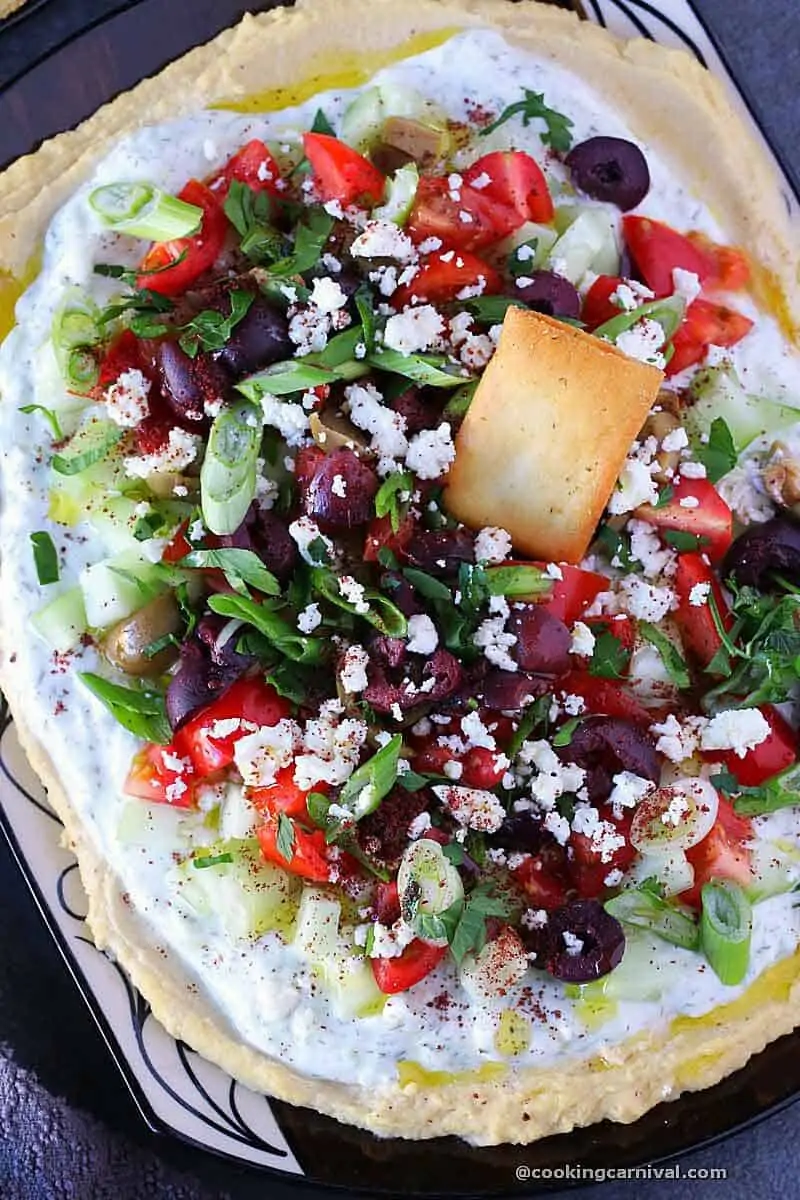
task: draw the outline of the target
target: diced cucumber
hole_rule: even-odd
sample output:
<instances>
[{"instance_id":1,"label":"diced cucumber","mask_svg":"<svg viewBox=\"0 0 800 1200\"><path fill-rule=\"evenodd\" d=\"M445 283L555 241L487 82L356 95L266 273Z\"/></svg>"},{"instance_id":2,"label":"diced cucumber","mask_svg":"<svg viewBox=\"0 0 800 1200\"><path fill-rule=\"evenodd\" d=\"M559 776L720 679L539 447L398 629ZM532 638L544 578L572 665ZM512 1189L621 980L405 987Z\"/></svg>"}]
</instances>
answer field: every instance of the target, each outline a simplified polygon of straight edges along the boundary
<instances>
[{"instance_id":1,"label":"diced cucumber","mask_svg":"<svg viewBox=\"0 0 800 1200\"><path fill-rule=\"evenodd\" d=\"M419 172L416 164L411 162L398 169L387 182L385 203L375 209L373 214L375 218L392 222L402 227L407 220L412 210L419 182Z\"/></svg>"},{"instance_id":2,"label":"diced cucumber","mask_svg":"<svg viewBox=\"0 0 800 1200\"><path fill-rule=\"evenodd\" d=\"M291 932L297 910L296 894L299 882L280 868L264 861L255 841L229 841L216 843L205 852L211 858L225 852L231 854L233 861L198 867L194 865L202 856L184 860L170 875L170 881L181 903L202 918L218 920L232 937L254 939L273 929L287 938Z\"/></svg>"},{"instance_id":3,"label":"diced cucumber","mask_svg":"<svg viewBox=\"0 0 800 1200\"><path fill-rule=\"evenodd\" d=\"M151 857L161 857L171 862L173 853L186 853L192 845L194 835L202 830L202 826L194 813L164 804L148 804L146 800L131 797L122 808L115 833L120 842L128 846L142 846L147 848Z\"/></svg>"},{"instance_id":4,"label":"diced cucumber","mask_svg":"<svg viewBox=\"0 0 800 1200\"><path fill-rule=\"evenodd\" d=\"M369 150L377 142L382 124L387 115L380 87L370 87L361 92L346 109L343 115L340 128L340 138L350 146L362 153Z\"/></svg>"},{"instance_id":5,"label":"diced cucumber","mask_svg":"<svg viewBox=\"0 0 800 1200\"><path fill-rule=\"evenodd\" d=\"M662 853L648 852L639 855L629 873L630 881L637 885L648 879L655 879L661 884L666 897L677 895L691 887L694 882L694 869L682 849L676 848Z\"/></svg>"},{"instance_id":6,"label":"diced cucumber","mask_svg":"<svg viewBox=\"0 0 800 1200\"><path fill-rule=\"evenodd\" d=\"M315 971L330 995L336 1014L342 1019L373 1016L381 1011L388 997L378 988L371 966L366 959L356 957L346 948L341 948L315 965Z\"/></svg>"},{"instance_id":7,"label":"diced cucumber","mask_svg":"<svg viewBox=\"0 0 800 1200\"><path fill-rule=\"evenodd\" d=\"M618 275L620 264L620 247L616 216L609 206L596 205L591 207L571 206L556 210L556 228L567 222L566 227L552 247L548 261L550 268L577 285L589 269L597 274Z\"/></svg>"},{"instance_id":8,"label":"diced cucumber","mask_svg":"<svg viewBox=\"0 0 800 1200\"><path fill-rule=\"evenodd\" d=\"M307 887L303 890L298 911L294 943L303 955L318 964L334 953L338 943L339 926L341 907L340 902L317 888Z\"/></svg>"},{"instance_id":9,"label":"diced cucumber","mask_svg":"<svg viewBox=\"0 0 800 1200\"><path fill-rule=\"evenodd\" d=\"M32 626L56 652L63 653L75 647L87 629L87 620L83 594L79 587L73 587L50 602L32 616Z\"/></svg>"},{"instance_id":10,"label":"diced cucumber","mask_svg":"<svg viewBox=\"0 0 800 1200\"><path fill-rule=\"evenodd\" d=\"M791 891L797 884L800 873L800 849L784 841L766 841L756 840L753 844L751 852L751 860L754 878L752 884L745 889L747 896L751 903L757 903L768 898Z\"/></svg>"},{"instance_id":11,"label":"diced cucumber","mask_svg":"<svg viewBox=\"0 0 800 1200\"><path fill-rule=\"evenodd\" d=\"M101 538L105 551L110 554L117 554L127 552L135 553L141 550L142 541L136 539L133 532L139 519L138 512L139 502L123 496L110 497L101 501L96 495L90 499L90 509L87 514L93 528Z\"/></svg>"},{"instance_id":12,"label":"diced cucumber","mask_svg":"<svg viewBox=\"0 0 800 1200\"><path fill-rule=\"evenodd\" d=\"M574 989L587 1005L601 1000L612 1001L657 1001L676 980L681 973L681 966L673 957L663 955L664 943L651 935L628 927L626 931L626 943L624 955L620 963L612 972L600 979Z\"/></svg>"},{"instance_id":13,"label":"diced cucumber","mask_svg":"<svg viewBox=\"0 0 800 1200\"><path fill-rule=\"evenodd\" d=\"M800 410L746 392L733 367L709 367L696 375L690 389L696 402L683 413L683 420L689 436L698 441L710 432L713 421L723 417L729 428L737 450L742 451L756 438L765 434L775 434L800 422Z\"/></svg>"},{"instance_id":14,"label":"diced cucumber","mask_svg":"<svg viewBox=\"0 0 800 1200\"><path fill-rule=\"evenodd\" d=\"M219 832L223 840L232 839L245 839L254 836L258 815L253 805L245 796L243 786L230 782L225 788L224 797L220 808L219 821Z\"/></svg>"},{"instance_id":15,"label":"diced cucumber","mask_svg":"<svg viewBox=\"0 0 800 1200\"><path fill-rule=\"evenodd\" d=\"M534 255L529 258L521 258L518 263L518 273L527 274L544 266L553 247L558 239L558 232L552 227L531 222L525 222L522 226L496 246L496 253L506 260L519 246L530 246Z\"/></svg>"},{"instance_id":16,"label":"diced cucumber","mask_svg":"<svg viewBox=\"0 0 800 1200\"><path fill-rule=\"evenodd\" d=\"M103 629L128 616L165 589L166 585L156 566L142 555L141 550L129 551L85 568L79 576L79 584L83 595L88 625L93 628Z\"/></svg>"}]
</instances>

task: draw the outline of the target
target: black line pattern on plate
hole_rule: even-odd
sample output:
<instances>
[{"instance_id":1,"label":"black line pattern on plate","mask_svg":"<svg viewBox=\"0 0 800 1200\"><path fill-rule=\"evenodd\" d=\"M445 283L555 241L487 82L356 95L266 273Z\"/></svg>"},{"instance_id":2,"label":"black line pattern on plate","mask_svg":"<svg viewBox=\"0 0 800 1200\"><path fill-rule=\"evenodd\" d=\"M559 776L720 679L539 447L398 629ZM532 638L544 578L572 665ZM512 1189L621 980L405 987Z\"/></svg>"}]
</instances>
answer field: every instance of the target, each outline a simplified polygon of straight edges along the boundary
<instances>
[{"instance_id":1,"label":"black line pattern on plate","mask_svg":"<svg viewBox=\"0 0 800 1200\"><path fill-rule=\"evenodd\" d=\"M228 1111L212 1097L199 1078L188 1056L194 1053L188 1045L167 1035L189 1085L221 1120L215 1121L200 1107L193 1104L172 1087L154 1061L146 1042L145 1027L152 1014L149 1004L134 987L123 970L113 958L98 949L90 936L77 932L72 938L104 956L113 967L123 985L128 1002L131 1025L141 1060L152 1077L169 1097L185 1111L211 1130L243 1147L285 1159L289 1157L288 1151L270 1143L252 1128L242 1115L237 1099L238 1082L231 1078L227 1093ZM56 880L55 893L61 912L84 928L87 914L76 909L67 898L69 883L78 866L75 860L62 869ZM0 771L14 788L42 814L61 824L56 815L37 800L18 780L7 763L0 747ZM14 723L6 701L0 694L0 738L8 733ZM83 988L86 1001L96 1017L103 1007L93 989L91 997ZM49 927L64 951L75 961L67 941L61 939L54 926ZM147 1120L165 1127L161 1119L151 1110ZM130 1086L128 1073L123 1068L123 1075ZM270 1112L268 1098L262 1099ZM229 1155L235 1162L237 1156Z\"/></svg>"},{"instance_id":2,"label":"black line pattern on plate","mask_svg":"<svg viewBox=\"0 0 800 1200\"><path fill-rule=\"evenodd\" d=\"M640 35L652 41L659 41L656 23L667 29L684 44L686 48L703 66L707 66L706 58L693 38L671 18L658 10L654 5L646 0L588 0L593 17L601 26L607 27L607 21L603 6L614 7L628 19Z\"/></svg>"}]
</instances>

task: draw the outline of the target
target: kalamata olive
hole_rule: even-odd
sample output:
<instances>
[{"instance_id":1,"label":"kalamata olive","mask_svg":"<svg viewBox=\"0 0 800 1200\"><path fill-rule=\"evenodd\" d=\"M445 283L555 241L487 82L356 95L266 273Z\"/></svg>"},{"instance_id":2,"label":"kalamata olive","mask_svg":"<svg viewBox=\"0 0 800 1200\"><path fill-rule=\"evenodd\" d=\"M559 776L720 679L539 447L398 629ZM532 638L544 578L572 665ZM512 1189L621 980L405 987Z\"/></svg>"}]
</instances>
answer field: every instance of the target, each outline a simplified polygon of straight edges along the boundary
<instances>
[{"instance_id":1,"label":"kalamata olive","mask_svg":"<svg viewBox=\"0 0 800 1200\"><path fill-rule=\"evenodd\" d=\"M171 665L178 653L172 644L154 655L149 655L145 652L155 642L164 637L177 634L182 624L180 610L172 592L165 592L149 601L141 608L112 627L105 636L102 644L103 652L110 662L127 674L140 677L150 677L160 675Z\"/></svg>"},{"instance_id":2,"label":"kalamata olive","mask_svg":"<svg viewBox=\"0 0 800 1200\"><path fill-rule=\"evenodd\" d=\"M396 638L383 635L378 635L369 642L369 655L388 667L395 668L402 666L407 657L407 643L401 638Z\"/></svg>"},{"instance_id":3,"label":"kalamata olive","mask_svg":"<svg viewBox=\"0 0 800 1200\"><path fill-rule=\"evenodd\" d=\"M495 710L506 712L517 712L528 706L532 701L549 692L553 686L549 680L521 672L513 672L496 669L487 672L482 682L481 693L486 705Z\"/></svg>"},{"instance_id":4,"label":"kalamata olive","mask_svg":"<svg viewBox=\"0 0 800 1200\"><path fill-rule=\"evenodd\" d=\"M201 619L192 638L186 640L181 647L179 668L168 686L165 699L167 716L173 730L177 730L197 711L219 696L249 669L255 660L252 656L240 654L236 648L238 639L235 634L224 640L220 637L227 623L224 617L208 615Z\"/></svg>"},{"instance_id":5,"label":"kalamata olive","mask_svg":"<svg viewBox=\"0 0 800 1200\"><path fill-rule=\"evenodd\" d=\"M580 190L594 199L615 204L624 212L634 208L644 199L650 188L650 175L647 162L641 150L633 143L627 140L613 137L596 136L574 146L565 160L575 186Z\"/></svg>"},{"instance_id":6,"label":"kalamata olive","mask_svg":"<svg viewBox=\"0 0 800 1200\"><path fill-rule=\"evenodd\" d=\"M234 380L292 356L294 348L289 338L287 318L283 312L267 303L265 299L257 297L252 303L245 317L235 326L227 343L215 356L227 369Z\"/></svg>"},{"instance_id":7,"label":"kalamata olive","mask_svg":"<svg viewBox=\"0 0 800 1200\"><path fill-rule=\"evenodd\" d=\"M507 815L497 831L487 836L487 840L490 845L518 852L537 853L551 837L542 827L541 818L528 812Z\"/></svg>"},{"instance_id":8,"label":"kalamata olive","mask_svg":"<svg viewBox=\"0 0 800 1200\"><path fill-rule=\"evenodd\" d=\"M424 789L412 794L402 787L396 787L388 794L374 811L360 821L357 827L359 841L363 849L383 863L397 863L408 843L408 828L411 823L427 806L429 799Z\"/></svg>"},{"instance_id":9,"label":"kalamata olive","mask_svg":"<svg viewBox=\"0 0 800 1200\"><path fill-rule=\"evenodd\" d=\"M575 900L551 912L548 919L543 954L537 955L536 965L543 968L554 977L568 983L588 983L611 972L621 961L625 948L625 936L621 924L604 909L597 900Z\"/></svg>"},{"instance_id":10,"label":"kalamata olive","mask_svg":"<svg viewBox=\"0 0 800 1200\"><path fill-rule=\"evenodd\" d=\"M422 614L425 610L411 584L402 576L396 572L387 571L380 576L380 587L390 598L397 608L407 617Z\"/></svg>"},{"instance_id":11,"label":"kalamata olive","mask_svg":"<svg viewBox=\"0 0 800 1200\"><path fill-rule=\"evenodd\" d=\"M447 578L457 574L459 566L464 562L474 563L474 535L465 527L455 529L420 531L414 534L406 549L406 555L410 563L434 576Z\"/></svg>"},{"instance_id":12,"label":"kalamata olive","mask_svg":"<svg viewBox=\"0 0 800 1200\"><path fill-rule=\"evenodd\" d=\"M613 776L621 772L627 771L656 783L660 777L659 758L653 740L647 732L631 722L620 718L598 716L584 719L574 732L568 745L557 750L562 760L574 763L586 770L586 785L590 800L595 804L607 800L613 787Z\"/></svg>"},{"instance_id":13,"label":"kalamata olive","mask_svg":"<svg viewBox=\"0 0 800 1200\"><path fill-rule=\"evenodd\" d=\"M403 713L422 703L436 703L450 696L458 690L462 680L462 669L457 659L446 650L439 649L419 668L416 662L405 668L406 672L413 672L418 678L407 677L395 679L390 676L392 669L377 660L371 659L367 672L369 683L363 694L364 699L378 712L391 712L396 705ZM399 676L399 670L392 673Z\"/></svg>"},{"instance_id":14,"label":"kalamata olive","mask_svg":"<svg viewBox=\"0 0 800 1200\"><path fill-rule=\"evenodd\" d=\"M417 387L411 387L391 401L391 408L402 416L406 423L406 431L410 437L426 429L435 428L441 421L441 407L433 403L426 404Z\"/></svg>"},{"instance_id":15,"label":"kalamata olive","mask_svg":"<svg viewBox=\"0 0 800 1200\"><path fill-rule=\"evenodd\" d=\"M772 579L774 575L782 576L792 583L800 585L800 525L786 516L778 516L766 522L750 526L733 542L724 559L721 574L723 578L731 576L740 584L768 590L774 585Z\"/></svg>"},{"instance_id":16,"label":"kalamata olive","mask_svg":"<svg viewBox=\"0 0 800 1200\"><path fill-rule=\"evenodd\" d=\"M303 507L306 514L327 528L353 528L369 520L373 514L373 501L379 485L376 473L350 449L342 448L322 456L302 490Z\"/></svg>"},{"instance_id":17,"label":"kalamata olive","mask_svg":"<svg viewBox=\"0 0 800 1200\"><path fill-rule=\"evenodd\" d=\"M580 313L581 303L580 295L570 281L554 272L547 270L536 270L527 278L531 280L522 287L516 286L510 294L523 301L537 311L549 316L577 319Z\"/></svg>"},{"instance_id":18,"label":"kalamata olive","mask_svg":"<svg viewBox=\"0 0 800 1200\"><path fill-rule=\"evenodd\" d=\"M208 420L203 406L207 402L217 403L222 399L229 384L229 378L225 368L205 353L200 353L192 360L175 341L165 338L156 343L155 361L164 398L172 411L185 421L199 424Z\"/></svg>"},{"instance_id":19,"label":"kalamata olive","mask_svg":"<svg viewBox=\"0 0 800 1200\"><path fill-rule=\"evenodd\" d=\"M299 559L297 547L284 521L272 511L260 508L257 502L252 502L243 522L233 534L221 535L218 540L220 546L253 551L282 584L290 577Z\"/></svg>"},{"instance_id":20,"label":"kalamata olive","mask_svg":"<svg viewBox=\"0 0 800 1200\"><path fill-rule=\"evenodd\" d=\"M511 652L522 669L533 673L555 676L565 673L570 667L570 654L571 636L566 624L541 605L529 604L519 609L514 609L507 624L508 631L516 635L517 641Z\"/></svg>"}]
</instances>

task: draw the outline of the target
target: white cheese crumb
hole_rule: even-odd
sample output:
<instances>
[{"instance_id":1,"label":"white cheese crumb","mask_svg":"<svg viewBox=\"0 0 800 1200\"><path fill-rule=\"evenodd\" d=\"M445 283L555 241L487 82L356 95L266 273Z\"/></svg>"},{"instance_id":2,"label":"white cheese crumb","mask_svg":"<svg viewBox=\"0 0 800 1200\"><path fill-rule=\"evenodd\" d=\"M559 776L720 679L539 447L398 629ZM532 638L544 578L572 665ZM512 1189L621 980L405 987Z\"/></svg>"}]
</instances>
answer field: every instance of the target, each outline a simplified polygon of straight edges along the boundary
<instances>
[{"instance_id":1,"label":"white cheese crumb","mask_svg":"<svg viewBox=\"0 0 800 1200\"><path fill-rule=\"evenodd\" d=\"M282 400L269 394L265 394L260 398L266 424L278 430L290 448L299 447L307 440L310 427L308 415L301 404Z\"/></svg>"},{"instance_id":2,"label":"white cheese crumb","mask_svg":"<svg viewBox=\"0 0 800 1200\"><path fill-rule=\"evenodd\" d=\"M444 319L431 304L414 307L407 307L401 312L388 318L384 332L384 345L405 355L423 351L432 346L444 333Z\"/></svg>"},{"instance_id":3,"label":"white cheese crumb","mask_svg":"<svg viewBox=\"0 0 800 1200\"><path fill-rule=\"evenodd\" d=\"M414 614L408 620L408 640L406 648L410 653L416 653L426 655L432 654L437 648L439 639L435 625L430 616L423 614Z\"/></svg>"},{"instance_id":4,"label":"white cheese crumb","mask_svg":"<svg viewBox=\"0 0 800 1200\"><path fill-rule=\"evenodd\" d=\"M692 587L689 594L689 602L691 606L697 607L701 607L707 604L711 588L710 582L699 582Z\"/></svg>"},{"instance_id":5,"label":"white cheese crumb","mask_svg":"<svg viewBox=\"0 0 800 1200\"><path fill-rule=\"evenodd\" d=\"M347 493L347 486L345 478L340 474L335 474L331 486L331 492L338 497L345 498Z\"/></svg>"},{"instance_id":6,"label":"white cheese crumb","mask_svg":"<svg viewBox=\"0 0 800 1200\"><path fill-rule=\"evenodd\" d=\"M628 575L620 584L622 594L627 612L635 618L657 624L678 604L674 591L668 587L659 587L649 583L635 575Z\"/></svg>"},{"instance_id":7,"label":"white cheese crumb","mask_svg":"<svg viewBox=\"0 0 800 1200\"><path fill-rule=\"evenodd\" d=\"M426 480L436 479L446 472L455 459L455 447L452 439L450 423L442 422L435 430L424 429L410 440L405 464L421 479Z\"/></svg>"},{"instance_id":8,"label":"white cheese crumb","mask_svg":"<svg viewBox=\"0 0 800 1200\"><path fill-rule=\"evenodd\" d=\"M491 564L500 564L510 556L512 548L512 540L510 534L504 529L497 527L484 527L477 534L474 547L475 557L478 562L485 562Z\"/></svg>"},{"instance_id":9,"label":"white cheese crumb","mask_svg":"<svg viewBox=\"0 0 800 1200\"><path fill-rule=\"evenodd\" d=\"M151 454L130 457L125 460L125 472L129 477L144 478L156 473L181 471L196 459L198 439L181 428L175 427L169 431L167 447Z\"/></svg>"},{"instance_id":10,"label":"white cheese crumb","mask_svg":"<svg viewBox=\"0 0 800 1200\"><path fill-rule=\"evenodd\" d=\"M689 445L688 437L686 431L683 427L678 427L666 435L661 442L661 447L663 451L670 453L682 450Z\"/></svg>"},{"instance_id":11,"label":"white cheese crumb","mask_svg":"<svg viewBox=\"0 0 800 1200\"><path fill-rule=\"evenodd\" d=\"M298 615L296 624L298 629L305 634L310 634L322 623L322 617L318 603L314 602L308 604Z\"/></svg>"},{"instance_id":12,"label":"white cheese crumb","mask_svg":"<svg viewBox=\"0 0 800 1200\"><path fill-rule=\"evenodd\" d=\"M365 588L352 576L346 575L339 578L338 583L340 593L345 599L354 606L356 613L363 614L369 612L369 605L365 598Z\"/></svg>"},{"instance_id":13,"label":"white cheese crumb","mask_svg":"<svg viewBox=\"0 0 800 1200\"><path fill-rule=\"evenodd\" d=\"M263 727L238 739L234 745L234 760L245 784L251 787L267 787L274 784L278 771L291 765L301 737L300 729L296 722L284 718L275 725Z\"/></svg>"},{"instance_id":14,"label":"white cheese crumb","mask_svg":"<svg viewBox=\"0 0 800 1200\"><path fill-rule=\"evenodd\" d=\"M609 799L614 817L618 819L622 817L624 809L635 807L645 795L654 790L656 784L629 771L624 771L613 776L613 786Z\"/></svg>"},{"instance_id":15,"label":"white cheese crumb","mask_svg":"<svg viewBox=\"0 0 800 1200\"><path fill-rule=\"evenodd\" d=\"M481 789L464 787L453 785L437 785L432 788L434 793L462 826L485 832L493 832L499 829L505 816L505 810L502 804L491 792Z\"/></svg>"},{"instance_id":16,"label":"white cheese crumb","mask_svg":"<svg viewBox=\"0 0 800 1200\"><path fill-rule=\"evenodd\" d=\"M379 457L378 471L382 475L391 474L397 467L397 460L405 458L409 445L405 434L406 423L403 417L382 404L380 394L372 384L353 384L344 390L350 418L356 426L371 435L371 448Z\"/></svg>"},{"instance_id":17,"label":"white cheese crumb","mask_svg":"<svg viewBox=\"0 0 800 1200\"><path fill-rule=\"evenodd\" d=\"M560 845L565 845L569 839L570 833L570 825L568 820L564 817L558 814L555 810L551 810L546 815L542 824L544 829L551 834Z\"/></svg>"},{"instance_id":18,"label":"white cheese crumb","mask_svg":"<svg viewBox=\"0 0 800 1200\"><path fill-rule=\"evenodd\" d=\"M328 314L332 313L344 307L347 303L347 296L338 281L328 277L321 277L313 280L309 302L315 306L319 311Z\"/></svg>"},{"instance_id":19,"label":"white cheese crumb","mask_svg":"<svg viewBox=\"0 0 800 1200\"><path fill-rule=\"evenodd\" d=\"M358 645L352 645L346 650L339 668L339 676L342 686L348 694L356 694L364 691L368 685L367 667L369 662L369 655L365 649Z\"/></svg>"},{"instance_id":20,"label":"white cheese crumb","mask_svg":"<svg viewBox=\"0 0 800 1200\"><path fill-rule=\"evenodd\" d=\"M711 718L701 734L701 746L703 750L732 750L740 758L744 758L747 753L766 740L770 734L770 726L761 712L755 707L722 712Z\"/></svg>"},{"instance_id":21,"label":"white cheese crumb","mask_svg":"<svg viewBox=\"0 0 800 1200\"><path fill-rule=\"evenodd\" d=\"M479 626L475 633L473 638L475 646L482 649L487 660L493 665L501 669L514 672L518 671L518 665L509 654L511 647L515 645L517 641L516 635L505 630L506 615L501 615L485 619Z\"/></svg>"},{"instance_id":22,"label":"white cheese crumb","mask_svg":"<svg viewBox=\"0 0 800 1200\"><path fill-rule=\"evenodd\" d=\"M596 639L591 629L583 621L577 621L573 626L571 634L571 641L570 652L581 657L591 657L594 651Z\"/></svg>"},{"instance_id":23,"label":"white cheese crumb","mask_svg":"<svg viewBox=\"0 0 800 1200\"><path fill-rule=\"evenodd\" d=\"M688 306L700 295L701 289L700 279L697 274L679 267L672 269L672 277L674 293L683 298Z\"/></svg>"},{"instance_id":24,"label":"white cheese crumb","mask_svg":"<svg viewBox=\"0 0 800 1200\"><path fill-rule=\"evenodd\" d=\"M415 262L417 255L417 250L410 238L393 221L377 220L368 221L364 229L353 242L350 248L351 254L357 258L390 258L403 263Z\"/></svg>"},{"instance_id":25,"label":"white cheese crumb","mask_svg":"<svg viewBox=\"0 0 800 1200\"><path fill-rule=\"evenodd\" d=\"M290 523L288 530L290 535L297 545L300 555L307 564L319 567L322 557L316 546L312 552L309 547L320 538L328 556L332 558L334 550L333 543L321 531L316 523L309 517L303 516Z\"/></svg>"},{"instance_id":26,"label":"white cheese crumb","mask_svg":"<svg viewBox=\"0 0 800 1200\"><path fill-rule=\"evenodd\" d=\"M116 381L106 389L105 394L107 417L121 428L135 428L149 413L148 399L151 383L139 369L131 369L120 374Z\"/></svg>"},{"instance_id":27,"label":"white cheese crumb","mask_svg":"<svg viewBox=\"0 0 800 1200\"><path fill-rule=\"evenodd\" d=\"M413 819L408 828L408 836L411 840L415 840L421 837L427 830L431 828L432 823L430 815L427 811L423 811Z\"/></svg>"},{"instance_id":28,"label":"white cheese crumb","mask_svg":"<svg viewBox=\"0 0 800 1200\"><path fill-rule=\"evenodd\" d=\"M665 341L664 331L660 323L649 318L644 318L631 328L618 335L615 343L618 349L630 357L661 369L665 366L665 358L661 351Z\"/></svg>"}]
</instances>

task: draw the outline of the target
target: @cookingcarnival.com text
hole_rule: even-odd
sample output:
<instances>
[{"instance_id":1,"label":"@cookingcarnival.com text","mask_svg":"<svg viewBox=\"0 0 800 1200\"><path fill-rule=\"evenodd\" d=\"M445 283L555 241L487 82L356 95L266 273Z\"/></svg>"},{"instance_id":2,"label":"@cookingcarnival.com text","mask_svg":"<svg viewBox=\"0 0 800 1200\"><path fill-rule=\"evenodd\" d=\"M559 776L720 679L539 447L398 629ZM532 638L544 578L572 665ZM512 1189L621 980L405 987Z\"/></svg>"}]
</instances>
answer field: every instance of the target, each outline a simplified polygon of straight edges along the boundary
<instances>
[{"instance_id":1,"label":"@cookingcarnival.com text","mask_svg":"<svg viewBox=\"0 0 800 1200\"><path fill-rule=\"evenodd\" d=\"M728 1176L727 1169L714 1167L687 1168L677 1164L660 1166L650 1165L623 1167L586 1166L572 1163L565 1163L560 1165L539 1167L521 1164L516 1167L515 1173L517 1181L583 1181L600 1183L611 1180L725 1180Z\"/></svg>"}]
</instances>

